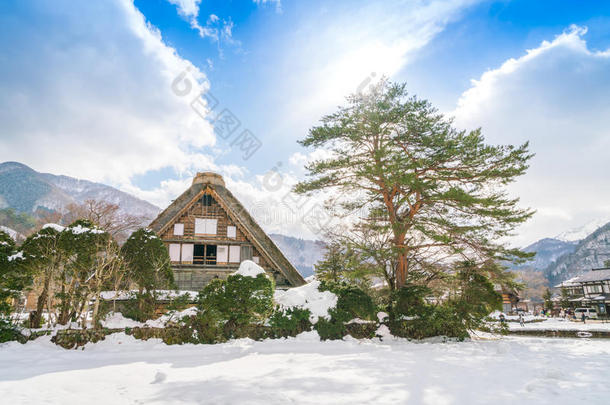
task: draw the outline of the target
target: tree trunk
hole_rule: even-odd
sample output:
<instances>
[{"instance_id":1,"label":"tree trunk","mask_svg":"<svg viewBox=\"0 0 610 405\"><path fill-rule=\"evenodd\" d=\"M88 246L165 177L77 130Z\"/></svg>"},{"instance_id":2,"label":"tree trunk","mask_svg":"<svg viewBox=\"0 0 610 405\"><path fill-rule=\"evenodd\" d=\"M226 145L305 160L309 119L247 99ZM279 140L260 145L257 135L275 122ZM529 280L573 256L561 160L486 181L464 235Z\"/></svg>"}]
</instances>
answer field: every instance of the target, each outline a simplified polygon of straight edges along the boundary
<instances>
[{"instance_id":1,"label":"tree trunk","mask_svg":"<svg viewBox=\"0 0 610 405\"><path fill-rule=\"evenodd\" d=\"M395 236L395 246L399 253L398 253L396 273L395 275L396 281L395 285L397 290L398 289L402 288L406 283L408 272L408 260L406 250L406 248L404 244L405 240L405 234L400 234Z\"/></svg>"},{"instance_id":2,"label":"tree trunk","mask_svg":"<svg viewBox=\"0 0 610 405\"><path fill-rule=\"evenodd\" d=\"M398 260L396 274L396 288L399 289L403 287L406 283L407 276L408 272L408 260L406 254L402 253L398 256Z\"/></svg>"},{"instance_id":3,"label":"tree trunk","mask_svg":"<svg viewBox=\"0 0 610 405\"><path fill-rule=\"evenodd\" d=\"M58 319L58 324L65 325L70 319L71 315L70 311L72 307L72 295L74 291L75 279L69 284L67 294L65 284L62 284L62 301L60 313Z\"/></svg>"},{"instance_id":4,"label":"tree trunk","mask_svg":"<svg viewBox=\"0 0 610 405\"><path fill-rule=\"evenodd\" d=\"M50 277L46 277L43 285L43 289L37 300L37 306L35 310L30 317L30 328L38 328L41 326L42 314L45 304L46 304L49 286L50 281Z\"/></svg>"},{"instance_id":5,"label":"tree trunk","mask_svg":"<svg viewBox=\"0 0 610 405\"><path fill-rule=\"evenodd\" d=\"M98 329L101 325L97 320L99 308L100 298L100 292L96 292L96 296L92 313L92 321L93 327L94 329Z\"/></svg>"}]
</instances>

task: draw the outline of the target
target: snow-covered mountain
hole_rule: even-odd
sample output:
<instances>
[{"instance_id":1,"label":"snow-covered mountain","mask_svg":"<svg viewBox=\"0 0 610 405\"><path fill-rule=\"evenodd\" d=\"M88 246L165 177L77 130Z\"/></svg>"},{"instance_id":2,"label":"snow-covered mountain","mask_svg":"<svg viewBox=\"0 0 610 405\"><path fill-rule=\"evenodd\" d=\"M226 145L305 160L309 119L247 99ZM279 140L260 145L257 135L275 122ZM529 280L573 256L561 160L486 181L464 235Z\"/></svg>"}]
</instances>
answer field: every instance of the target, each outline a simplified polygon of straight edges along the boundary
<instances>
[{"instance_id":1,"label":"snow-covered mountain","mask_svg":"<svg viewBox=\"0 0 610 405\"><path fill-rule=\"evenodd\" d=\"M82 203L87 200L106 201L120 206L120 211L152 220L160 211L159 207L112 187L99 183L76 179L71 177L38 172L23 164L16 162L5 162L0 165L0 208L12 208L21 212L34 212L39 208L55 211L60 211L71 203Z\"/></svg>"},{"instance_id":2,"label":"snow-covered mountain","mask_svg":"<svg viewBox=\"0 0 610 405\"><path fill-rule=\"evenodd\" d=\"M545 269L545 274L552 285L579 275L593 268L597 268L604 267L605 263L610 260L610 223L599 228L578 243L572 253L565 254Z\"/></svg>"},{"instance_id":3,"label":"snow-covered mountain","mask_svg":"<svg viewBox=\"0 0 610 405\"><path fill-rule=\"evenodd\" d=\"M326 250L326 246L324 242L316 240L306 240L279 234L269 234L270 238L275 242L278 247L287 258L305 278L312 275L314 271L314 266L323 256Z\"/></svg>"},{"instance_id":4,"label":"snow-covered mountain","mask_svg":"<svg viewBox=\"0 0 610 405\"><path fill-rule=\"evenodd\" d=\"M610 218L606 218L604 219L600 218L591 221L579 227L572 228L557 235L553 238L565 242L576 242L585 239L595 231L610 222Z\"/></svg>"},{"instance_id":5,"label":"snow-covered mountain","mask_svg":"<svg viewBox=\"0 0 610 405\"><path fill-rule=\"evenodd\" d=\"M564 241L553 238L544 238L530 245L523 249L526 252L535 252L536 256L530 261L521 265L512 267L514 270L537 271L542 272L550 265L562 256L573 252L579 242Z\"/></svg>"}]
</instances>

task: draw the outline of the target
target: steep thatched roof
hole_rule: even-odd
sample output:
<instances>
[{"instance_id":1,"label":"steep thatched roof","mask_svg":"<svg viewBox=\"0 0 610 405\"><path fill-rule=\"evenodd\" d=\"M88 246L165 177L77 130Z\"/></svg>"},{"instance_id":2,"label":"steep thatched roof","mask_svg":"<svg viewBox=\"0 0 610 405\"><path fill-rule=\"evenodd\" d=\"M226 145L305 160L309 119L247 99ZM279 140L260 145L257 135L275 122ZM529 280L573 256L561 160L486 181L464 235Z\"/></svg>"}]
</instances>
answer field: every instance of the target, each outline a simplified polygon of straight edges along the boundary
<instances>
[{"instance_id":1,"label":"steep thatched roof","mask_svg":"<svg viewBox=\"0 0 610 405\"><path fill-rule=\"evenodd\" d=\"M160 234L175 221L177 217L193 203L208 187L215 193L219 203L236 222L240 224L253 244L259 249L293 286L299 286L305 284L305 280L262 229L237 199L225 186L222 177L214 173L198 173L193 182L192 186L188 189L175 200L163 211L159 215L148 227Z\"/></svg>"}]
</instances>

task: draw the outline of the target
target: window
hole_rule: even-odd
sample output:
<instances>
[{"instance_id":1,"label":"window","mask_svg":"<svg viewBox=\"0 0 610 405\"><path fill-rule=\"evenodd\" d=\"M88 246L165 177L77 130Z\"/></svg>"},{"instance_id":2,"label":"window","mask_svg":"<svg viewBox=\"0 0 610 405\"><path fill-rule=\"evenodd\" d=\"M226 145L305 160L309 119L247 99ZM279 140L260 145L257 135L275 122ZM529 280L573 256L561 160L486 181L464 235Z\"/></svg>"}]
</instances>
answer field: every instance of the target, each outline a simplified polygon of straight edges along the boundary
<instances>
[{"instance_id":1,"label":"window","mask_svg":"<svg viewBox=\"0 0 610 405\"><path fill-rule=\"evenodd\" d=\"M240 252L241 248L239 245L229 246L229 262L232 263L240 263Z\"/></svg>"},{"instance_id":2,"label":"window","mask_svg":"<svg viewBox=\"0 0 610 405\"><path fill-rule=\"evenodd\" d=\"M241 247L241 260L251 260L253 251L252 246L248 245L244 245L242 246Z\"/></svg>"},{"instance_id":3,"label":"window","mask_svg":"<svg viewBox=\"0 0 610 405\"><path fill-rule=\"evenodd\" d=\"M601 293L602 291L601 285L590 285L585 287L588 293Z\"/></svg>"},{"instance_id":4,"label":"window","mask_svg":"<svg viewBox=\"0 0 610 405\"><path fill-rule=\"evenodd\" d=\"M259 264L260 262L260 258L257 256L253 256L252 259L254 263Z\"/></svg>"},{"instance_id":5,"label":"window","mask_svg":"<svg viewBox=\"0 0 610 405\"><path fill-rule=\"evenodd\" d=\"M217 261L220 263L227 263L228 261L228 253L229 251L228 246L218 246L217 249Z\"/></svg>"},{"instance_id":6,"label":"window","mask_svg":"<svg viewBox=\"0 0 610 405\"><path fill-rule=\"evenodd\" d=\"M198 245L194 245L194 255L193 264L205 264L205 245L201 245L197 244Z\"/></svg>"},{"instance_id":7,"label":"window","mask_svg":"<svg viewBox=\"0 0 610 405\"><path fill-rule=\"evenodd\" d=\"M169 246L169 250L170 260L173 262L180 262L180 244L170 244Z\"/></svg>"},{"instance_id":8,"label":"window","mask_svg":"<svg viewBox=\"0 0 610 405\"><path fill-rule=\"evenodd\" d=\"M206 264L210 264L213 265L217 264L217 246L215 245L206 245L205 254L205 260Z\"/></svg>"},{"instance_id":9,"label":"window","mask_svg":"<svg viewBox=\"0 0 610 405\"><path fill-rule=\"evenodd\" d=\"M195 218L195 234L200 234L217 235L217 219Z\"/></svg>"},{"instance_id":10,"label":"window","mask_svg":"<svg viewBox=\"0 0 610 405\"><path fill-rule=\"evenodd\" d=\"M201 203L205 206L211 206L212 204L213 199L211 195L207 194L204 194L201 199Z\"/></svg>"},{"instance_id":11,"label":"window","mask_svg":"<svg viewBox=\"0 0 610 405\"><path fill-rule=\"evenodd\" d=\"M175 223L174 226L173 234L176 236L183 236L184 234L184 224L180 223Z\"/></svg>"},{"instance_id":12,"label":"window","mask_svg":"<svg viewBox=\"0 0 610 405\"><path fill-rule=\"evenodd\" d=\"M204 234L205 232L205 224L204 219L198 218L197 218L195 220L195 234Z\"/></svg>"},{"instance_id":13,"label":"window","mask_svg":"<svg viewBox=\"0 0 610 405\"><path fill-rule=\"evenodd\" d=\"M236 237L236 227L234 226L227 226L227 237L235 239Z\"/></svg>"},{"instance_id":14,"label":"window","mask_svg":"<svg viewBox=\"0 0 610 405\"><path fill-rule=\"evenodd\" d=\"M182 261L185 262L192 262L193 260L194 249L194 245L192 244L183 244L182 247Z\"/></svg>"},{"instance_id":15,"label":"window","mask_svg":"<svg viewBox=\"0 0 610 405\"><path fill-rule=\"evenodd\" d=\"M217 245L203 245L195 244L194 247L193 264L202 264L213 265L217 264Z\"/></svg>"}]
</instances>

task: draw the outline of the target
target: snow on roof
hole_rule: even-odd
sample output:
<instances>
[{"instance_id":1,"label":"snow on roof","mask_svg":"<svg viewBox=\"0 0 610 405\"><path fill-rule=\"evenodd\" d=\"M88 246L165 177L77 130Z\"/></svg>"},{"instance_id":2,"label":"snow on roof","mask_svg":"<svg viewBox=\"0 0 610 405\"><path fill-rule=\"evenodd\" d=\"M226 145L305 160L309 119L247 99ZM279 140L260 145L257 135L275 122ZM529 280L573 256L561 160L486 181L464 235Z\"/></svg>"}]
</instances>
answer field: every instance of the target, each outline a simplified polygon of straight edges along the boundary
<instances>
[{"instance_id":1,"label":"snow on roof","mask_svg":"<svg viewBox=\"0 0 610 405\"><path fill-rule=\"evenodd\" d=\"M232 275L241 275L247 277L251 277L256 278L260 274L266 274L265 270L254 262L249 260L246 260L240 263L239 269Z\"/></svg>"},{"instance_id":2,"label":"snow on roof","mask_svg":"<svg viewBox=\"0 0 610 405\"><path fill-rule=\"evenodd\" d=\"M554 286L556 288L567 287L578 286L578 284L576 281L579 277L577 276L564 281L561 283Z\"/></svg>"},{"instance_id":3,"label":"snow on roof","mask_svg":"<svg viewBox=\"0 0 610 405\"><path fill-rule=\"evenodd\" d=\"M594 269L578 277L574 280L575 282L582 283L598 281L610 280L610 268L606 268L604 269Z\"/></svg>"},{"instance_id":4,"label":"snow on roof","mask_svg":"<svg viewBox=\"0 0 610 405\"><path fill-rule=\"evenodd\" d=\"M102 291L99 297L103 300L117 300L117 301L133 299L138 291L136 290L126 290L122 291ZM191 299L195 300L198 295L197 291L184 290L186 291L162 290L156 290L157 299L164 300L175 298L182 295L187 294Z\"/></svg>"},{"instance_id":5,"label":"snow on roof","mask_svg":"<svg viewBox=\"0 0 610 405\"><path fill-rule=\"evenodd\" d=\"M329 310L336 307L338 297L333 293L329 291L319 291L320 281L316 280L302 286L289 289L284 291L278 290L275 291L274 298L281 308L298 308L307 309L311 312L310 321L315 324L320 317L329 318Z\"/></svg>"},{"instance_id":6,"label":"snow on roof","mask_svg":"<svg viewBox=\"0 0 610 405\"><path fill-rule=\"evenodd\" d=\"M43 226L42 229L51 228L57 231L57 232L61 232L66 228L58 224L52 223L48 223Z\"/></svg>"}]
</instances>

